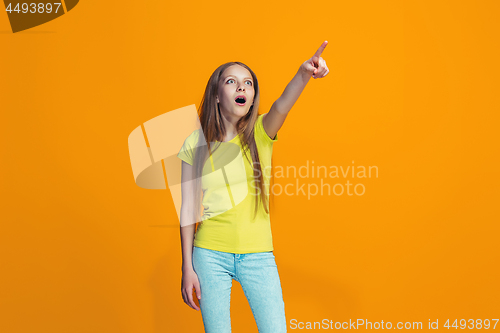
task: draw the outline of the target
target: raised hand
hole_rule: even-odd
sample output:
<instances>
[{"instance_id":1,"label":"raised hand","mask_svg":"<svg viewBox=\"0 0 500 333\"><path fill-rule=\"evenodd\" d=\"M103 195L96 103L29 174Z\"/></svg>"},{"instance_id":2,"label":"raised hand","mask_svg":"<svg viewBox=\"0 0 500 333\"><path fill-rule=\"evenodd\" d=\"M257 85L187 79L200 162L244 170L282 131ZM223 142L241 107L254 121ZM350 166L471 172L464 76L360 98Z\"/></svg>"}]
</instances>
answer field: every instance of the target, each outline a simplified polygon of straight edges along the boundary
<instances>
[{"instance_id":1,"label":"raised hand","mask_svg":"<svg viewBox=\"0 0 500 333\"><path fill-rule=\"evenodd\" d=\"M329 70L324 59L320 56L327 45L329 41L324 41L314 55L308 60L304 62L301 66L301 70L305 71L309 75L316 79L317 78L323 78L328 74Z\"/></svg>"}]
</instances>

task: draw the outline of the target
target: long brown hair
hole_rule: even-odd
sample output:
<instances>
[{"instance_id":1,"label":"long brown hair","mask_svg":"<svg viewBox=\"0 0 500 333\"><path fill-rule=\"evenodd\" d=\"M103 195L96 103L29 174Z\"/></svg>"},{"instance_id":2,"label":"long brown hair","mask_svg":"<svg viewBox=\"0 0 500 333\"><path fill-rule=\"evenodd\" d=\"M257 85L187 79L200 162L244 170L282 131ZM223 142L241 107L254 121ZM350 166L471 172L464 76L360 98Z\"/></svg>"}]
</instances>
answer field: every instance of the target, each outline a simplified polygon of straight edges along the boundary
<instances>
[{"instance_id":1,"label":"long brown hair","mask_svg":"<svg viewBox=\"0 0 500 333\"><path fill-rule=\"evenodd\" d=\"M198 144L195 150L195 157L194 170L195 174L193 178L196 187L195 194L195 207L200 207L200 209L195 211L196 222L200 221L201 197L201 177L205 162L209 157L220 145L223 141L226 135L226 129L223 122L219 105L216 99L218 92L219 82L224 71L229 67L233 65L238 65L248 70L251 74L255 93L253 103L247 114L239 119L236 125L237 133L240 137L243 149L243 153L252 167L253 171L253 180L258 186L254 187L256 196L254 214L254 219L256 215L261 201L267 214L269 213L268 204L268 198L265 186L260 160L254 135L255 124L259 115L258 113L260 98L260 93L258 81L254 72L246 65L240 62L229 62L220 66L214 71L209 79L198 111L201 127L204 137L200 135ZM210 143L218 141L213 150ZM248 156L247 152L250 152L251 160Z\"/></svg>"}]
</instances>

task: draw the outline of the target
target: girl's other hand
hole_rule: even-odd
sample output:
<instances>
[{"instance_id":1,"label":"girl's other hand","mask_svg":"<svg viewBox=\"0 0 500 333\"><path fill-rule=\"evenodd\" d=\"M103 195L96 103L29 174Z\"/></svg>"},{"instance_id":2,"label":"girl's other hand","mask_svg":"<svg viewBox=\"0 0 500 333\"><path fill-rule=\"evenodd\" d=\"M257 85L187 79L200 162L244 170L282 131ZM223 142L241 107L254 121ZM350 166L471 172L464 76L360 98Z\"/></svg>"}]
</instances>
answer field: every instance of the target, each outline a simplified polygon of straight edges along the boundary
<instances>
[{"instance_id":1,"label":"girl's other hand","mask_svg":"<svg viewBox=\"0 0 500 333\"><path fill-rule=\"evenodd\" d=\"M196 310L200 310L196 304L193 299L193 289L194 287L199 300L201 297L201 293L199 281L196 272L192 269L182 269L182 276L181 291L184 302L192 308Z\"/></svg>"},{"instance_id":2,"label":"girl's other hand","mask_svg":"<svg viewBox=\"0 0 500 333\"><path fill-rule=\"evenodd\" d=\"M302 64L300 69L307 73L309 75L316 79L317 78L323 78L328 74L329 70L324 59L320 56L323 51L329 42L325 40L313 56Z\"/></svg>"}]
</instances>

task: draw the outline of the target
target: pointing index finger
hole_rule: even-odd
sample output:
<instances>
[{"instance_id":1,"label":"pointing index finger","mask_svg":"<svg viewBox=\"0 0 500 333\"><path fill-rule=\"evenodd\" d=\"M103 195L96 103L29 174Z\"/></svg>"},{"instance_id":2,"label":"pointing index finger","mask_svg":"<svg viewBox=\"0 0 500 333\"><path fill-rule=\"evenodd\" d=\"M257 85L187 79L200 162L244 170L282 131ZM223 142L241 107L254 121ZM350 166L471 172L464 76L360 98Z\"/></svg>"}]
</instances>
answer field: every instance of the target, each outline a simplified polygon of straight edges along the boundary
<instances>
[{"instance_id":1,"label":"pointing index finger","mask_svg":"<svg viewBox=\"0 0 500 333\"><path fill-rule=\"evenodd\" d=\"M322 53L324 50L328 43L328 41L324 41L321 46L320 46L316 52L313 57L315 57L319 58Z\"/></svg>"}]
</instances>

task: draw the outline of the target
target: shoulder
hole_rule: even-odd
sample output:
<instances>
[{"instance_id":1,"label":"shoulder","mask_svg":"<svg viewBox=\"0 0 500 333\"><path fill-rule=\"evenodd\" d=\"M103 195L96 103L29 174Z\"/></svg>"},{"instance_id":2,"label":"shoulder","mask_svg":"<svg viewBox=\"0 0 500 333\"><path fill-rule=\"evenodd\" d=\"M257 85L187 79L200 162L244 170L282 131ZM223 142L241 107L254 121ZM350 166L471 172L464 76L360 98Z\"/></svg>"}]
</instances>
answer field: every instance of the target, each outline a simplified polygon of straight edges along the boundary
<instances>
[{"instance_id":1,"label":"shoulder","mask_svg":"<svg viewBox=\"0 0 500 333\"><path fill-rule=\"evenodd\" d=\"M198 130L195 130L188 135L184 141L184 143L190 146L195 146L197 143L200 137L201 135L202 137L202 130L200 129L196 129Z\"/></svg>"},{"instance_id":2,"label":"shoulder","mask_svg":"<svg viewBox=\"0 0 500 333\"><path fill-rule=\"evenodd\" d=\"M267 114L267 113L263 114L259 114L255 123L255 130L259 130L263 129L263 121Z\"/></svg>"},{"instance_id":3,"label":"shoulder","mask_svg":"<svg viewBox=\"0 0 500 333\"><path fill-rule=\"evenodd\" d=\"M278 135L277 133L274 139L269 136L266 132L263 125L263 121L268 114L269 113L264 113L266 114L260 114L257 119L255 125L255 134L256 140L258 139L268 144L272 144L277 141L278 141Z\"/></svg>"},{"instance_id":4,"label":"shoulder","mask_svg":"<svg viewBox=\"0 0 500 333\"><path fill-rule=\"evenodd\" d=\"M204 144L199 142L200 136L204 138L201 129L197 129L190 133L184 140L182 145L181 150L188 153L193 150L198 146L200 146Z\"/></svg>"},{"instance_id":5,"label":"shoulder","mask_svg":"<svg viewBox=\"0 0 500 333\"><path fill-rule=\"evenodd\" d=\"M194 158L195 152L197 147L203 145L199 141L200 136L204 137L203 136L200 128L192 132L186 137L182 146L180 150L176 156L192 166Z\"/></svg>"}]
</instances>

